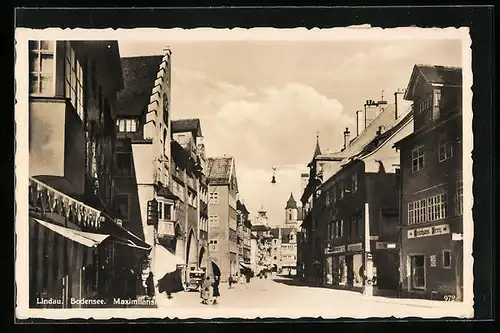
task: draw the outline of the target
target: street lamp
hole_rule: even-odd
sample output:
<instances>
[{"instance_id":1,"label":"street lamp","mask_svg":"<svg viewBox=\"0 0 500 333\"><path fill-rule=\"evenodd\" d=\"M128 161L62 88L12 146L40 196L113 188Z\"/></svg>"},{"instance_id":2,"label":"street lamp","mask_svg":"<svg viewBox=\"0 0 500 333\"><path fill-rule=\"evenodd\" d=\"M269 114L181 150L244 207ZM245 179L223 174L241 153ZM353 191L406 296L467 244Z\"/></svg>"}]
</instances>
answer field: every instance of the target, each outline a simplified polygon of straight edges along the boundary
<instances>
[{"instance_id":1,"label":"street lamp","mask_svg":"<svg viewBox=\"0 0 500 333\"><path fill-rule=\"evenodd\" d=\"M276 183L275 173L277 169L278 168L274 167L272 168L273 172L271 183L274 184Z\"/></svg>"}]
</instances>

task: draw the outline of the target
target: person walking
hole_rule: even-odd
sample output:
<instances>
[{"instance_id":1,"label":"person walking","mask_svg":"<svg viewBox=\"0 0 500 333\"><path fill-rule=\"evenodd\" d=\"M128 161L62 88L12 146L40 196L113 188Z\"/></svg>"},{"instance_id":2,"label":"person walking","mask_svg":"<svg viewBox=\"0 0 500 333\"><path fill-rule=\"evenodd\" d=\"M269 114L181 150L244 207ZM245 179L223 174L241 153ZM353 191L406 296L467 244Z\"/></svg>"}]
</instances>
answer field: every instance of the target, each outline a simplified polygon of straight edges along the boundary
<instances>
[{"instance_id":1,"label":"person walking","mask_svg":"<svg viewBox=\"0 0 500 333\"><path fill-rule=\"evenodd\" d=\"M201 295L202 300L202 304L208 304L211 298L211 283L210 278L208 275L204 281L203 281L200 295Z\"/></svg>"},{"instance_id":2,"label":"person walking","mask_svg":"<svg viewBox=\"0 0 500 333\"><path fill-rule=\"evenodd\" d=\"M150 300L153 300L155 296L155 290L154 283L153 274L154 273L150 272L146 280L146 287L147 295Z\"/></svg>"},{"instance_id":3,"label":"person walking","mask_svg":"<svg viewBox=\"0 0 500 333\"><path fill-rule=\"evenodd\" d=\"M220 277L216 275L214 278L214 281L212 287L213 287L213 291L212 293L213 299L212 304L216 304L218 303L218 299L220 296L219 283L220 285Z\"/></svg>"},{"instance_id":4,"label":"person walking","mask_svg":"<svg viewBox=\"0 0 500 333\"><path fill-rule=\"evenodd\" d=\"M231 290L233 283L233 278L231 274L228 279L229 290L230 288Z\"/></svg>"}]
</instances>

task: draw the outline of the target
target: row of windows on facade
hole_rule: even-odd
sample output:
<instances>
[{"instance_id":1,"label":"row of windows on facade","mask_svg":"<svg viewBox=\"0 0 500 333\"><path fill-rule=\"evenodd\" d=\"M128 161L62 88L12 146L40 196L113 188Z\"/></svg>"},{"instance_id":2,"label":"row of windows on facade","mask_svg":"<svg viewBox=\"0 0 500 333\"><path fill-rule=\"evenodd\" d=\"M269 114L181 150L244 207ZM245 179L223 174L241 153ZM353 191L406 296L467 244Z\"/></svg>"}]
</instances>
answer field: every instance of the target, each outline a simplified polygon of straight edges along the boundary
<instances>
[{"instance_id":1,"label":"row of windows on facade","mask_svg":"<svg viewBox=\"0 0 500 333\"><path fill-rule=\"evenodd\" d=\"M349 218L347 225L347 236L350 238L357 238L362 234L360 229L364 226L361 214L355 214ZM327 226L327 239L334 239L341 238L345 236L344 231L345 231L344 226L344 219L339 220L330 222Z\"/></svg>"},{"instance_id":2,"label":"row of windows on facade","mask_svg":"<svg viewBox=\"0 0 500 333\"><path fill-rule=\"evenodd\" d=\"M442 134L438 140L438 157L439 163L449 159L453 157L453 145L452 141L448 138L447 134ZM424 146L422 145L417 147L412 150L412 172L417 172L423 169L425 165L425 157Z\"/></svg>"},{"instance_id":3,"label":"row of windows on facade","mask_svg":"<svg viewBox=\"0 0 500 333\"><path fill-rule=\"evenodd\" d=\"M350 180L350 189L346 182L346 179L342 179L337 182L333 184L329 190L325 190L324 197L326 206L329 206L334 203L339 199L343 199L346 193L353 193L357 192L358 188L358 176L357 171L351 175ZM322 193L317 193L320 195Z\"/></svg>"},{"instance_id":4,"label":"row of windows on facade","mask_svg":"<svg viewBox=\"0 0 500 333\"><path fill-rule=\"evenodd\" d=\"M437 255L429 255L429 265L426 264L426 255L410 255L409 258L411 273L410 271L411 283L411 289L426 289L426 275L427 267L436 268L438 264L437 261ZM452 269L452 252L449 250L443 250L441 257L441 267L444 269Z\"/></svg>"},{"instance_id":5,"label":"row of windows on facade","mask_svg":"<svg viewBox=\"0 0 500 333\"><path fill-rule=\"evenodd\" d=\"M441 89L434 89L432 94L428 95L418 102L414 108L417 112L417 114L423 114L432 109L432 113L430 113L430 120L436 121L440 117L441 111Z\"/></svg>"},{"instance_id":6,"label":"row of windows on facade","mask_svg":"<svg viewBox=\"0 0 500 333\"><path fill-rule=\"evenodd\" d=\"M89 76L82 63L77 57L75 52L68 41L65 45L64 74L64 87L65 97L70 100L79 117L83 120L84 116L85 95L86 91L85 78L91 78L93 97L99 99L100 109L110 109L108 99L102 96L102 88L96 84L96 76L95 63L92 61L91 72ZM29 50L30 94L38 96L54 96L56 84L56 41L30 41L29 46ZM103 119L100 113L100 122Z\"/></svg>"},{"instance_id":7,"label":"row of windows on facade","mask_svg":"<svg viewBox=\"0 0 500 333\"><path fill-rule=\"evenodd\" d=\"M209 222L209 226L212 227L216 228L220 226L219 221L219 216L217 215L210 215L208 220ZM237 224L235 219L231 218L229 220L229 224L228 228L234 231L236 231L237 227Z\"/></svg>"},{"instance_id":8,"label":"row of windows on facade","mask_svg":"<svg viewBox=\"0 0 500 333\"><path fill-rule=\"evenodd\" d=\"M449 214L448 213L447 196L443 193L437 195L411 202L408 203L408 224L416 224L435 221L447 218ZM457 184L457 189L454 197L455 207L454 216L461 216L463 213L463 182L459 181Z\"/></svg>"},{"instance_id":9,"label":"row of windows on facade","mask_svg":"<svg viewBox=\"0 0 500 333\"><path fill-rule=\"evenodd\" d=\"M30 94L40 96L55 96L56 68L56 62L55 41L29 41L29 48ZM65 47L64 72L65 96L70 99L72 105L81 119L84 120L84 94L85 88L83 67L81 63L77 58L74 50L67 41ZM93 176L98 172L97 167L98 161L103 165L105 164L102 146L94 141L90 140L89 134L87 131L87 147L89 159L87 162L88 167L87 169ZM107 98L103 97L101 87L96 88L95 77L95 69L91 75L94 97L99 99L99 116L101 124L103 120L103 113L110 108ZM109 197L110 193L108 184L102 184L105 192L105 197ZM102 179L106 183L110 183L109 179Z\"/></svg>"}]
</instances>

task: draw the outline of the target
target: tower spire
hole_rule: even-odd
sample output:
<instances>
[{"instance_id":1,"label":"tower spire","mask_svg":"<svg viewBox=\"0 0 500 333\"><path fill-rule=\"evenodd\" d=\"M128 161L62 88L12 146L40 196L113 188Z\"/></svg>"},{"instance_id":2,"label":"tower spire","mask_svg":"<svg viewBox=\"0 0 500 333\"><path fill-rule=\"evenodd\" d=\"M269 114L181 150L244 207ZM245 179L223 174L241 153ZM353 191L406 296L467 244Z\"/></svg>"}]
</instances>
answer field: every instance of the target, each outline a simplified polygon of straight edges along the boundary
<instances>
[{"instance_id":1,"label":"tower spire","mask_svg":"<svg viewBox=\"0 0 500 333\"><path fill-rule=\"evenodd\" d=\"M322 154L321 151L319 143L319 131L317 131L317 134L316 139L317 137L316 145L314 153L314 156L312 157L315 157Z\"/></svg>"}]
</instances>

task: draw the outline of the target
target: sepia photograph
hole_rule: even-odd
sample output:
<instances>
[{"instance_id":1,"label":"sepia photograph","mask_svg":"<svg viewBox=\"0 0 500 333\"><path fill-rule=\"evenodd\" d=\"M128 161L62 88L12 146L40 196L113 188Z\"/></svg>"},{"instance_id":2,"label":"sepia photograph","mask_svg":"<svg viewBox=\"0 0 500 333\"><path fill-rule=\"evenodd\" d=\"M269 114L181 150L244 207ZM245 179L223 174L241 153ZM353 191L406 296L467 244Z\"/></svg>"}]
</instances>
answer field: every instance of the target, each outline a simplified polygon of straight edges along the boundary
<instances>
[{"instance_id":1,"label":"sepia photograph","mask_svg":"<svg viewBox=\"0 0 500 333\"><path fill-rule=\"evenodd\" d=\"M374 317L473 318L472 123L472 96L471 43L468 28L414 28L378 29L366 26L329 29L116 29L16 29L16 240L17 318L238 318L275 317L370 318Z\"/></svg>"}]
</instances>

